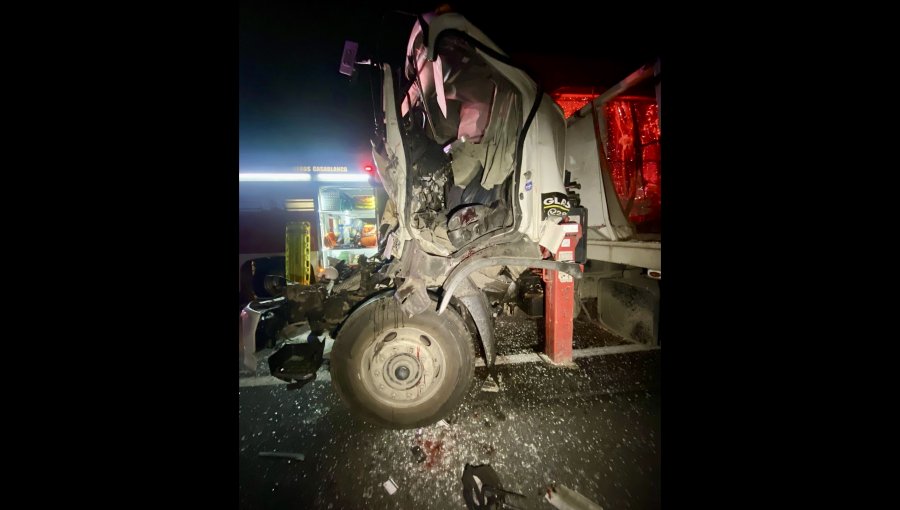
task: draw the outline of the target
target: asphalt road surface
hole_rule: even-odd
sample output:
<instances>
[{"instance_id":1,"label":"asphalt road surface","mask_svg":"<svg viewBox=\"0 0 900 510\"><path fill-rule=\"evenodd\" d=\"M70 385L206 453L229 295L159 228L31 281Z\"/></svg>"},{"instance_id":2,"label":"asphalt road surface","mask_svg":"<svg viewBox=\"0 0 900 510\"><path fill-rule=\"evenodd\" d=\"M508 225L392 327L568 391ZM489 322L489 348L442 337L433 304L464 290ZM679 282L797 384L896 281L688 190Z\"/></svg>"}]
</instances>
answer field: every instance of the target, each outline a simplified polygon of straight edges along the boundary
<instances>
[{"instance_id":1,"label":"asphalt road surface","mask_svg":"<svg viewBox=\"0 0 900 510\"><path fill-rule=\"evenodd\" d=\"M499 352L508 362L497 367L502 391L484 393L476 383L449 422L417 430L389 430L377 428L353 417L334 393L326 370L320 370L319 379L298 389L266 382L267 378L243 378L239 389L240 507L250 509L465 508L461 478L465 464L491 464L504 487L525 497L509 496L506 501L515 508L553 509L543 496L551 484L567 486L608 510L660 508L660 349L624 351L632 348L583 321L575 322L575 361L569 368L550 365L533 354L541 349L540 321L516 319L497 323ZM259 456L260 452L303 453L304 461ZM398 489L390 495L383 484L390 479ZM487 374L481 366L475 370L479 383Z\"/></svg>"}]
</instances>

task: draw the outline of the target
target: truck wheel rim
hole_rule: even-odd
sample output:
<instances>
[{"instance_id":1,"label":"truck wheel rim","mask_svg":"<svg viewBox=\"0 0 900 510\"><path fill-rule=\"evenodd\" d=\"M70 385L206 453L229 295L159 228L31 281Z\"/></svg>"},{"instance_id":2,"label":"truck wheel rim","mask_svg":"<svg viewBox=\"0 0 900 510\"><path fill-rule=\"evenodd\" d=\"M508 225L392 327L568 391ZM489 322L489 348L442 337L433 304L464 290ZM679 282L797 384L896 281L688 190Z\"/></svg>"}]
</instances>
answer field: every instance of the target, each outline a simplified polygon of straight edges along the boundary
<instances>
[{"instance_id":1,"label":"truck wheel rim","mask_svg":"<svg viewBox=\"0 0 900 510\"><path fill-rule=\"evenodd\" d=\"M445 379L444 354L438 342L429 334L416 328L402 327L381 332L375 342L367 348L362 358L360 377L367 391L378 401L389 406L399 408L412 407L430 399L441 387Z\"/></svg>"}]
</instances>

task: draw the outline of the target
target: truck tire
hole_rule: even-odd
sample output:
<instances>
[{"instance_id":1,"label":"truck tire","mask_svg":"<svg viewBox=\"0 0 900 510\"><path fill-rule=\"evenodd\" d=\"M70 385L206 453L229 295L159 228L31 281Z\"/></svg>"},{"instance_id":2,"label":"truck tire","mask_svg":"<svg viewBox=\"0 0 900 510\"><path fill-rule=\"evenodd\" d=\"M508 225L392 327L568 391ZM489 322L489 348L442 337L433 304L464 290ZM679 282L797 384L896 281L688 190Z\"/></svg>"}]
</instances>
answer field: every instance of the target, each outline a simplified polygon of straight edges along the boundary
<instances>
[{"instance_id":1,"label":"truck tire","mask_svg":"<svg viewBox=\"0 0 900 510\"><path fill-rule=\"evenodd\" d=\"M331 355L331 366L333 386L345 405L355 414L374 425L397 429L421 427L436 422L454 410L465 396L473 380L475 357L472 336L460 315L450 307L439 316L433 307L411 318L405 316L392 294L382 294L363 303L348 317L337 334Z\"/></svg>"}]
</instances>

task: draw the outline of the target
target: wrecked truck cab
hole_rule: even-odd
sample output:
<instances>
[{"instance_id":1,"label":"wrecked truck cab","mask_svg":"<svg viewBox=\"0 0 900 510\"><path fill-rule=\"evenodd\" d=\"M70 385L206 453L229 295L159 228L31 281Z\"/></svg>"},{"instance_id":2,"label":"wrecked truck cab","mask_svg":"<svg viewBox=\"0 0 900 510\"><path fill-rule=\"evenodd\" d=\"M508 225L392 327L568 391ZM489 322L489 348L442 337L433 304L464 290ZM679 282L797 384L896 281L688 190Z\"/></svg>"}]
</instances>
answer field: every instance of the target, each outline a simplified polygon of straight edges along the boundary
<instances>
[{"instance_id":1,"label":"wrecked truck cab","mask_svg":"<svg viewBox=\"0 0 900 510\"><path fill-rule=\"evenodd\" d=\"M382 64L382 137L372 143L377 169L396 212L388 225L392 251L384 257L420 258L430 266L423 283L440 287L452 269L464 259L488 256L485 247L523 242L535 248L521 253L529 259L541 260L539 242L546 223L557 223L568 212L569 204L563 177L565 123L561 111L523 71L512 66L499 48L459 14L449 13L438 16L423 16L428 29L424 30L417 21L410 36L402 82L395 85L390 65ZM411 315L421 311L421 307L403 307ZM429 257L444 258L445 263L430 261ZM398 268L411 262L396 262ZM406 251L410 241L416 246Z\"/></svg>"},{"instance_id":2,"label":"wrecked truck cab","mask_svg":"<svg viewBox=\"0 0 900 510\"><path fill-rule=\"evenodd\" d=\"M565 124L561 109L482 32L457 13L420 16L409 37L404 68L398 80L389 64L375 64L381 76L381 109L376 113L377 134L372 143L377 172L389 198L380 226L387 236L380 258L386 262L384 274L394 285L355 306L337 330L332 353L332 380L336 391L349 408L368 421L385 427L408 428L434 423L453 410L461 401L473 379L475 337L480 338L489 368L497 355L493 339L494 301L487 296L510 294L519 275L528 268L555 269L580 278L580 265L543 258L556 225L569 211L569 198L564 183Z\"/></svg>"}]
</instances>

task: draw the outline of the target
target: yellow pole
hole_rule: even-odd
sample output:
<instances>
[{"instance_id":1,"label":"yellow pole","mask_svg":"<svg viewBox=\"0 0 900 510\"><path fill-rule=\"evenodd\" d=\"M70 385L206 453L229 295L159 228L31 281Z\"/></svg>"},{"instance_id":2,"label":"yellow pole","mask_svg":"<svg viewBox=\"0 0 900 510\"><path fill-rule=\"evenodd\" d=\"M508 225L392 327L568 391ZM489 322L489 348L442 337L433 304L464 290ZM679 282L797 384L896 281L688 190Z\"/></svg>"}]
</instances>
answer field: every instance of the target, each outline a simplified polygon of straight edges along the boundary
<instances>
[{"instance_id":1,"label":"yellow pole","mask_svg":"<svg viewBox=\"0 0 900 510\"><path fill-rule=\"evenodd\" d=\"M309 222L291 222L286 227L285 248L285 272L286 278L290 281L305 285L309 285L310 281L310 230L311 226Z\"/></svg>"}]
</instances>

